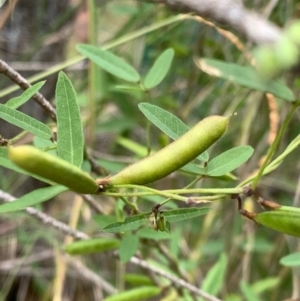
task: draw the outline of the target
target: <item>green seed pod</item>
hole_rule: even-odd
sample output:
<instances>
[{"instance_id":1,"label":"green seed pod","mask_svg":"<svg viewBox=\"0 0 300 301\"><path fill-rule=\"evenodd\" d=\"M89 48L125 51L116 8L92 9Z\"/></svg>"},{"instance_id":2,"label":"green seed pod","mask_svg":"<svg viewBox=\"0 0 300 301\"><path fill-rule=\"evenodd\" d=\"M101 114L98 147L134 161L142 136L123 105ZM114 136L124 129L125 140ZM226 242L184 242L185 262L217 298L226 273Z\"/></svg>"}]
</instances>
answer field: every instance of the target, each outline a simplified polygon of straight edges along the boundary
<instances>
[{"instance_id":1,"label":"green seed pod","mask_svg":"<svg viewBox=\"0 0 300 301\"><path fill-rule=\"evenodd\" d=\"M255 221L260 224L276 231L287 234L293 236L300 237L300 208L288 206L282 206L274 202L266 200L259 198L258 201L259 204L266 209L271 210L265 212L259 213L255 213L249 212L243 209L240 209L240 213L244 216L250 219Z\"/></svg>"},{"instance_id":2,"label":"green seed pod","mask_svg":"<svg viewBox=\"0 0 300 301\"><path fill-rule=\"evenodd\" d=\"M102 238L97 238L95 239L91 239L79 241L74 242L66 246L64 249L66 252L72 255L79 255L84 254L97 253L106 251L116 249L120 246L120 241L116 239Z\"/></svg>"},{"instance_id":3,"label":"green seed pod","mask_svg":"<svg viewBox=\"0 0 300 301\"><path fill-rule=\"evenodd\" d=\"M154 297L160 294L162 290L158 287L154 286L145 286L143 287L137 288L123 292L118 293L114 295L108 297L103 300L104 301L140 301L147 300L152 297Z\"/></svg>"},{"instance_id":4,"label":"green seed pod","mask_svg":"<svg viewBox=\"0 0 300 301\"><path fill-rule=\"evenodd\" d=\"M167 146L154 154L139 161L127 167L115 175L102 179L97 180L98 184L103 187L124 184L134 184L141 185L153 182L160 179L181 168L202 153L218 140L226 131L229 121L229 117L215 116L211 116L202 120L192 128L189 131Z\"/></svg>"},{"instance_id":5,"label":"green seed pod","mask_svg":"<svg viewBox=\"0 0 300 301\"><path fill-rule=\"evenodd\" d=\"M54 182L65 186L76 192L84 194L92 194L97 192L99 188L95 180L88 174L84 172L79 168L66 161L44 152L31 146L19 146L17 147L9 147L8 152L10 159L18 166L29 172L50 180Z\"/></svg>"},{"instance_id":6,"label":"green seed pod","mask_svg":"<svg viewBox=\"0 0 300 301\"><path fill-rule=\"evenodd\" d=\"M258 223L276 231L287 234L293 236L300 237L300 215L299 211L285 210L271 210L273 211L268 211L256 214L253 216L253 220L254 220Z\"/></svg>"}]
</instances>

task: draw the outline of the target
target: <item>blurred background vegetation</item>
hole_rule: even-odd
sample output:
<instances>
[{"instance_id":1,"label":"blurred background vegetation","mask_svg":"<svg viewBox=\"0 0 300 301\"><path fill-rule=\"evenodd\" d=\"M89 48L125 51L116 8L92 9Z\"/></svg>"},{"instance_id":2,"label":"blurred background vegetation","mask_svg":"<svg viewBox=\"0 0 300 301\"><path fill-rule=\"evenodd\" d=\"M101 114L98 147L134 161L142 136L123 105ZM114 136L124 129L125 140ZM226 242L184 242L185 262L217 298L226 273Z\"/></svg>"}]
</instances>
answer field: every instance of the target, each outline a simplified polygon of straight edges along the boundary
<instances>
[{"instance_id":1,"label":"blurred background vegetation","mask_svg":"<svg viewBox=\"0 0 300 301\"><path fill-rule=\"evenodd\" d=\"M146 154L146 120L136 106L143 101L149 101L174 114L191 127L204 117L214 114L224 115L234 112L239 114L232 119L227 135L210 150L214 156L234 146L251 145L255 150L253 157L235 172L237 182L204 179L197 187L232 187L257 170L289 108L289 104L278 99L269 102L262 92L253 91L208 75L196 67L194 60L199 57L208 57L249 66L245 55L225 36L207 24L191 19L160 26L161 22L171 18L177 13L160 4L153 4L141 1L84 1L74 0L56 1L42 0L38 1L10 0L1 7L0 23L1 29L0 48L1 58L28 79L35 76L48 80L40 92L54 104L55 85L58 73L50 68L69 64L64 70L71 79L77 93L84 125L86 145L101 167L102 175L113 173ZM202 288L206 280L206 291L227 301L244 300L300 300L300 271L279 265L280 258L300 248L297 240L259 226L239 215L235 201L227 199L210 204L212 210L206 216L172 225L172 233L167 239L157 240L154 233L152 238L140 240L139 255L156 265L186 279L197 287ZM124 264L111 252L69 258L59 251L71 239L35 220L24 212L0 216L0 300L101 300L117 290L127 290L133 287L153 283L165 286L165 293L151 300L201 300L186 290L172 288L166 280L130 263ZM142 74L146 74L156 58L167 48L173 48L175 52L173 63L165 80L148 94L135 90L119 89L125 83L85 60L75 63L71 61L79 55L74 46L80 42L101 46L124 37L126 41L110 50L130 63ZM126 211L121 201L112 198L96 196L106 219L101 218L76 194L68 192L42 205L38 209L94 237L113 236L101 233L101 228L114 214L124 215ZM259 185L260 195L285 205L292 205L295 200L299 201L299 154L295 150L278 169L263 178ZM0 189L17 197L45 184L5 169L0 168ZM299 1L276 1L269 19L283 28L300 14ZM156 183L155 188L182 188L193 179L179 172ZM278 150L280 154L299 132L299 111L294 117ZM22 107L22 111L44 122L51 122L49 118L33 100ZM282 75L280 79L294 91L300 91L299 70L295 69ZM151 126L151 148L159 149L171 141L157 129ZM6 94L13 82L1 75L0 84L2 93L1 104L21 93L19 89ZM271 0L247 0L244 5L262 14ZM9 140L20 132L17 128L0 120L1 135ZM159 198L145 198L137 200L142 208L149 211ZM260 210L249 198L244 205L251 211ZM131 39L130 37L143 27L149 32ZM22 144L32 142L32 136L26 135L18 142ZM249 50L253 45L239 37ZM223 28L235 34L234 28ZM92 167L86 162L85 167L88 171ZM139 143L132 147L129 142ZM183 206L174 202L172 206Z\"/></svg>"}]
</instances>

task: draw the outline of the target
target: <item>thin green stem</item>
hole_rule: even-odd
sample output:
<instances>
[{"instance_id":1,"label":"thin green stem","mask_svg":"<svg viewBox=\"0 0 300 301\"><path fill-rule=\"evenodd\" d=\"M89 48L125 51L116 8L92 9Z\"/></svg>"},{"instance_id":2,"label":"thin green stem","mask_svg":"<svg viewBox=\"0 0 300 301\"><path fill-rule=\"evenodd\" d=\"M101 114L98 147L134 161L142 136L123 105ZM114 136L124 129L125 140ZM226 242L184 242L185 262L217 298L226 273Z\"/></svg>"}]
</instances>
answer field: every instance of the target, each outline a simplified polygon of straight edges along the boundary
<instances>
[{"instance_id":1,"label":"thin green stem","mask_svg":"<svg viewBox=\"0 0 300 301\"><path fill-rule=\"evenodd\" d=\"M263 174L265 169L267 166L277 148L286 129L296 109L299 107L300 103L298 100L297 102L293 103L292 107L290 111L286 117L282 126L276 137L271 147L268 152L267 156L258 173L252 184L252 189L255 189Z\"/></svg>"},{"instance_id":2,"label":"thin green stem","mask_svg":"<svg viewBox=\"0 0 300 301\"><path fill-rule=\"evenodd\" d=\"M202 179L203 176L199 176L201 177L198 177L186 186L185 189L189 188L190 187L196 183L201 179ZM160 204L162 206L163 206L168 203L168 202L172 200L173 199L169 198L167 199Z\"/></svg>"},{"instance_id":3,"label":"thin green stem","mask_svg":"<svg viewBox=\"0 0 300 301\"><path fill-rule=\"evenodd\" d=\"M281 163L284 159L286 157L299 146L300 142L300 135L298 135L288 146L282 154L280 155L269 164L265 169L263 173L263 175L267 174L271 172L277 168ZM246 179L237 186L238 187L242 187L252 182L257 176L257 174L255 174Z\"/></svg>"},{"instance_id":4,"label":"thin green stem","mask_svg":"<svg viewBox=\"0 0 300 301\"><path fill-rule=\"evenodd\" d=\"M186 201L186 197L182 197L175 194L172 194L167 192L161 191L147 187L145 187L148 192L153 195L160 195L169 198L175 199L181 201ZM138 188L143 187L145 186L133 185L118 185L114 186L117 188L121 188L121 186L132 186L126 188ZM103 195L112 196L118 196L120 196L115 194L113 195L109 192L104 192ZM120 193L120 195L126 195L126 193ZM135 197L136 195L137 197L137 193L133 193ZM131 196L133 196L132 194Z\"/></svg>"},{"instance_id":5,"label":"thin green stem","mask_svg":"<svg viewBox=\"0 0 300 301\"><path fill-rule=\"evenodd\" d=\"M129 206L132 210L133 212L138 213L139 211L136 205L127 200L124 194L122 193L118 193L116 189L113 189L114 192L110 193L103 193L103 195L114 196L119 197L124 203L125 204Z\"/></svg>"},{"instance_id":6,"label":"thin green stem","mask_svg":"<svg viewBox=\"0 0 300 301\"><path fill-rule=\"evenodd\" d=\"M23 131L16 136L9 140L10 145L11 144L15 144L13 143L17 142L28 133L27 131Z\"/></svg>"},{"instance_id":7,"label":"thin green stem","mask_svg":"<svg viewBox=\"0 0 300 301\"><path fill-rule=\"evenodd\" d=\"M124 184L126 185L117 185L114 187L118 188L137 189L146 191L151 192L156 194L160 193L164 193L169 194L167 193L176 194L190 194L188 193L195 194L207 193L216 194L237 194L242 193L242 188L239 187L235 188L202 188L186 189L182 189L162 190L162 191L151 188L144 186L128 184Z\"/></svg>"},{"instance_id":8,"label":"thin green stem","mask_svg":"<svg viewBox=\"0 0 300 301\"><path fill-rule=\"evenodd\" d=\"M204 193L219 194L239 194L243 192L242 189L243 188L195 188L193 189L179 189L165 190L163 191L167 193L186 194L200 194Z\"/></svg>"},{"instance_id":9,"label":"thin green stem","mask_svg":"<svg viewBox=\"0 0 300 301\"><path fill-rule=\"evenodd\" d=\"M97 74L98 68L96 64L91 61L89 63L89 67L88 78L89 76L88 85L88 116L89 114L88 123L86 141L87 145L91 147L93 146L95 137L96 117L96 100ZM94 0L88 0L89 22L88 30L89 36L89 44L96 46L97 42L97 26L96 9Z\"/></svg>"}]
</instances>

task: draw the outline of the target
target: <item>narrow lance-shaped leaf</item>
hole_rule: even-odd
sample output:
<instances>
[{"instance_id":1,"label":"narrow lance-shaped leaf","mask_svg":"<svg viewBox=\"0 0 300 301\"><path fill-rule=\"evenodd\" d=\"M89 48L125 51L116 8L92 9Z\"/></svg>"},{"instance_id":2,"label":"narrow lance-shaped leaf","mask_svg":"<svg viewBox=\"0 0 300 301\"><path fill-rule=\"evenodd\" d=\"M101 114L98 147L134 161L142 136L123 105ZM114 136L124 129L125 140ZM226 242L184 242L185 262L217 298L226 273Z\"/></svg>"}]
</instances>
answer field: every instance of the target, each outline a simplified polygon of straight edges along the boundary
<instances>
[{"instance_id":1,"label":"narrow lance-shaped leaf","mask_svg":"<svg viewBox=\"0 0 300 301\"><path fill-rule=\"evenodd\" d=\"M208 293L212 295L217 295L221 289L224 282L224 279L226 271L228 260L226 254L221 254L219 258L219 259L209 271L206 276L202 283L201 289L207 293ZM200 300L203 301L203 299Z\"/></svg>"},{"instance_id":2,"label":"narrow lance-shaped leaf","mask_svg":"<svg viewBox=\"0 0 300 301\"><path fill-rule=\"evenodd\" d=\"M240 147L236 147L224 152L218 156L209 161L207 166L206 173L209 176L221 176L226 174L230 172L240 166L244 163L252 156L254 149L250 146L238 146Z\"/></svg>"},{"instance_id":3,"label":"narrow lance-shaped leaf","mask_svg":"<svg viewBox=\"0 0 300 301\"><path fill-rule=\"evenodd\" d=\"M138 82L140 79L138 72L131 66L122 59L114 54L110 52L94 46L84 44L80 44L75 47L80 53L87 57L96 64L106 71L110 73L115 76L130 82Z\"/></svg>"},{"instance_id":4,"label":"narrow lance-shaped leaf","mask_svg":"<svg viewBox=\"0 0 300 301\"><path fill-rule=\"evenodd\" d=\"M190 128L177 117L169 112L157 106L151 104L145 103L140 103L138 106L141 111L145 116L149 120L163 132L168 136L174 140L178 139L181 136L186 133ZM208 155L207 150L197 157L200 161L208 161Z\"/></svg>"},{"instance_id":5,"label":"narrow lance-shaped leaf","mask_svg":"<svg viewBox=\"0 0 300 301\"><path fill-rule=\"evenodd\" d=\"M116 233L130 231L138 229L140 226L144 225L147 221L147 216L149 216L149 214L140 214L138 215L132 216L125 218L124 222L118 222L111 224L110 224L103 228L103 231L114 233Z\"/></svg>"},{"instance_id":6,"label":"narrow lance-shaped leaf","mask_svg":"<svg viewBox=\"0 0 300 301\"><path fill-rule=\"evenodd\" d=\"M108 225L102 229L104 231L114 233L130 231L135 230L142 226L147 224L147 219L150 215L150 213L145 213L137 215L128 217L123 222L119 222ZM184 208L172 210L167 210L163 211L166 221L171 222L175 222L196 217L208 213L210 209L202 207L204 208Z\"/></svg>"},{"instance_id":7,"label":"narrow lance-shaped leaf","mask_svg":"<svg viewBox=\"0 0 300 301\"><path fill-rule=\"evenodd\" d=\"M48 126L41 122L23 113L5 106L7 105L0 104L0 118L1 118L10 123L41 138L50 139L50 138L52 134L51 130Z\"/></svg>"},{"instance_id":8,"label":"narrow lance-shaped leaf","mask_svg":"<svg viewBox=\"0 0 300 301\"><path fill-rule=\"evenodd\" d=\"M33 206L41 203L50 199L67 190L69 189L63 186L58 185L54 186L37 189L27 194L12 202L4 204L0 206L0 214L5 213L23 210L24 209L30 206Z\"/></svg>"},{"instance_id":9,"label":"narrow lance-shaped leaf","mask_svg":"<svg viewBox=\"0 0 300 301\"><path fill-rule=\"evenodd\" d=\"M257 294L254 291L251 286L244 281L242 280L240 283L240 288L242 292L245 299L245 300L250 301L261 301L261 300Z\"/></svg>"},{"instance_id":10,"label":"narrow lance-shaped leaf","mask_svg":"<svg viewBox=\"0 0 300 301\"><path fill-rule=\"evenodd\" d=\"M169 210L163 211L164 213L164 215L167 221L172 222L176 222L180 221L197 217L201 215L204 215L208 213L210 209L210 208L205 207L199 208L191 207L193 208L182 208L173 210Z\"/></svg>"},{"instance_id":11,"label":"narrow lance-shaped leaf","mask_svg":"<svg viewBox=\"0 0 300 301\"><path fill-rule=\"evenodd\" d=\"M254 68L241 66L231 63L227 63L222 61L211 59L206 58L204 59L200 59L196 61L197 66L203 71L210 75L222 78L236 83L248 88L264 92L271 93L278 97L288 101L294 101L295 97L292 92L288 87L273 80L269 80L267 81L263 80L259 74Z\"/></svg>"},{"instance_id":12,"label":"narrow lance-shaped leaf","mask_svg":"<svg viewBox=\"0 0 300 301\"><path fill-rule=\"evenodd\" d=\"M174 56L174 50L170 48L166 50L158 57L146 76L144 83L144 87L149 90L155 87L161 83L167 74L171 66L172 61Z\"/></svg>"},{"instance_id":13,"label":"narrow lance-shaped leaf","mask_svg":"<svg viewBox=\"0 0 300 301\"><path fill-rule=\"evenodd\" d=\"M56 89L57 120L57 146L58 156L63 159L79 167L80 167L83 161L83 155L84 141L82 125L79 107L77 102L76 93L73 87L71 82L66 75L62 72L60 72L58 78Z\"/></svg>"},{"instance_id":14,"label":"narrow lance-shaped leaf","mask_svg":"<svg viewBox=\"0 0 300 301\"><path fill-rule=\"evenodd\" d=\"M25 103L33 96L39 91L46 81L41 81L43 82L39 82L31 86L26 90L19 96L11 99L6 102L5 104L6 106L11 108L12 109L16 109Z\"/></svg>"}]
</instances>

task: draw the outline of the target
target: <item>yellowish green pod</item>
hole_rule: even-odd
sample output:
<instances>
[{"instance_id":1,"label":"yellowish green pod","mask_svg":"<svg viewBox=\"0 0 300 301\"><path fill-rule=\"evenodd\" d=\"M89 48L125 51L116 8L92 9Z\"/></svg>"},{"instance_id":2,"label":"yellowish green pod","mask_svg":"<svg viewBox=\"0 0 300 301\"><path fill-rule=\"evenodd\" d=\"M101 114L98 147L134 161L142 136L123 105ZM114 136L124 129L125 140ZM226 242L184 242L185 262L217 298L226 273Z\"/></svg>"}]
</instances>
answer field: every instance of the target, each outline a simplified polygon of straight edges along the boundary
<instances>
[{"instance_id":1,"label":"yellowish green pod","mask_svg":"<svg viewBox=\"0 0 300 301\"><path fill-rule=\"evenodd\" d=\"M262 225L279 232L287 234L293 236L300 237L300 212L291 210L271 210L273 211L268 211L256 214L253 218L256 222Z\"/></svg>"},{"instance_id":2,"label":"yellowish green pod","mask_svg":"<svg viewBox=\"0 0 300 301\"><path fill-rule=\"evenodd\" d=\"M158 287L154 286L145 286L143 287L137 288L116 294L108 297L103 300L104 301L140 301L147 300L152 297L154 297L160 294L162 290Z\"/></svg>"},{"instance_id":3,"label":"yellowish green pod","mask_svg":"<svg viewBox=\"0 0 300 301\"><path fill-rule=\"evenodd\" d=\"M99 187L95 180L88 174L84 172L79 168L62 159L56 157L31 146L19 146L17 147L8 147L8 153L10 158L16 165L29 172L50 180L54 182L65 186L76 192L84 194L92 194L97 192Z\"/></svg>"},{"instance_id":4,"label":"yellowish green pod","mask_svg":"<svg viewBox=\"0 0 300 301\"><path fill-rule=\"evenodd\" d=\"M194 159L222 137L226 130L229 122L229 117L218 116L214 115L203 119L186 133L164 148L154 154L127 167L118 173L109 177L97 180L98 184L103 187L108 186L127 184L134 184L141 185L153 182L162 178L179 169Z\"/></svg>"},{"instance_id":5,"label":"yellowish green pod","mask_svg":"<svg viewBox=\"0 0 300 301\"><path fill-rule=\"evenodd\" d=\"M133 286L137 287L137 286L139 287L147 285L154 285L154 283L152 279L148 276L143 274L131 273L126 273L124 276L124 278L125 282Z\"/></svg>"},{"instance_id":6,"label":"yellowish green pod","mask_svg":"<svg viewBox=\"0 0 300 301\"><path fill-rule=\"evenodd\" d=\"M282 206L274 202L260 198L258 200L259 204L266 209L271 210L260 213L255 213L249 212L243 209L240 210L240 213L246 217L257 222L258 223L273 230L293 236L300 237L300 208L288 206Z\"/></svg>"},{"instance_id":7,"label":"yellowish green pod","mask_svg":"<svg viewBox=\"0 0 300 301\"><path fill-rule=\"evenodd\" d=\"M74 242L66 246L64 249L66 252L72 255L80 255L84 254L97 253L106 251L116 249L120 246L120 241L116 239L104 238L94 238L96 239L91 239L79 241Z\"/></svg>"}]
</instances>

